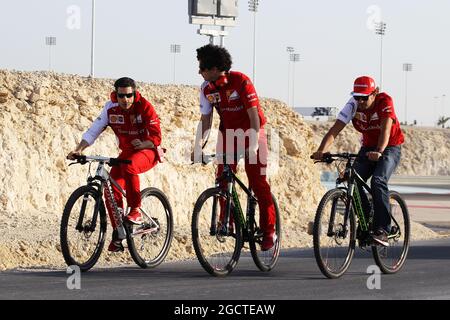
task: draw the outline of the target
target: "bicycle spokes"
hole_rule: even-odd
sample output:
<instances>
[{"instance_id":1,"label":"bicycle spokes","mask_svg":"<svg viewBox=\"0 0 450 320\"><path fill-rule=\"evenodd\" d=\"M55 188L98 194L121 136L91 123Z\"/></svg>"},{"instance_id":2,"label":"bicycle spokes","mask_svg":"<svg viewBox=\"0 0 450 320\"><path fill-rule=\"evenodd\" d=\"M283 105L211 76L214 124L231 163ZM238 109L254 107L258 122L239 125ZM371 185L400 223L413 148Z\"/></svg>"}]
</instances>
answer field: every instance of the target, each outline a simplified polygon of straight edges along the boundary
<instances>
[{"instance_id":1,"label":"bicycle spokes","mask_svg":"<svg viewBox=\"0 0 450 320\"><path fill-rule=\"evenodd\" d=\"M330 278L336 278L344 274L350 264L354 251L355 222L353 214L346 215L347 201L345 190L337 189L333 189L325 194L320 203L315 217L313 235L315 257L320 269L324 275ZM348 221L344 221L347 217Z\"/></svg>"},{"instance_id":2,"label":"bicycle spokes","mask_svg":"<svg viewBox=\"0 0 450 320\"><path fill-rule=\"evenodd\" d=\"M194 209L192 224L192 232L194 248L198 258L203 267L211 274L217 276L223 276L231 272L236 264L240 254L241 246L241 233L240 226L236 220L230 218L227 226L226 216L223 211L222 203L225 203L226 197L219 189L213 188L205 191L198 199Z\"/></svg>"},{"instance_id":3,"label":"bicycle spokes","mask_svg":"<svg viewBox=\"0 0 450 320\"><path fill-rule=\"evenodd\" d=\"M148 188L142 192L142 201L140 210L142 215L142 223L138 225L131 225L129 241L131 244L132 256L136 263L142 267L153 267L160 263L167 253L171 241L172 225L172 218L170 205L162 192L154 188Z\"/></svg>"},{"instance_id":4,"label":"bicycle spokes","mask_svg":"<svg viewBox=\"0 0 450 320\"><path fill-rule=\"evenodd\" d=\"M398 193L390 191L390 198L391 222L391 228L388 236L389 246L387 247L378 247L373 248L373 252L374 258L381 270L385 273L394 273L401 269L406 259L409 246L410 224L408 211L405 203Z\"/></svg>"},{"instance_id":5,"label":"bicycle spokes","mask_svg":"<svg viewBox=\"0 0 450 320\"><path fill-rule=\"evenodd\" d=\"M106 227L106 213L101 198L96 189L89 186L83 186L74 191L68 200L66 204L61 222L60 238L61 242L61 249L65 260L68 265L78 265L82 271L88 270L94 266L100 256L104 242ZM97 227L97 215L100 215L100 223Z\"/></svg>"}]
</instances>

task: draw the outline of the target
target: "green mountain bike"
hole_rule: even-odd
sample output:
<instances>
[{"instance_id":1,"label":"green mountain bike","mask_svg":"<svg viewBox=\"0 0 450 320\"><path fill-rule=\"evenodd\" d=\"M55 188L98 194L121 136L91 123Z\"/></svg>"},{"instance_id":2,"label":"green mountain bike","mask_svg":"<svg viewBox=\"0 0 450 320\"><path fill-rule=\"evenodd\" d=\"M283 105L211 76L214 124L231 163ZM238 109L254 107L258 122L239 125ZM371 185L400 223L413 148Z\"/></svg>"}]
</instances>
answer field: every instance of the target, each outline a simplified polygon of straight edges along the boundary
<instances>
[{"instance_id":1,"label":"green mountain bike","mask_svg":"<svg viewBox=\"0 0 450 320\"><path fill-rule=\"evenodd\" d=\"M253 260L261 271L271 271L275 266L279 258L281 239L281 224L278 206L275 198L272 194L276 212L275 232L277 236L276 242L270 250L262 251L260 247L263 235L259 227L259 216L258 201L251 189L246 187L233 172L230 165L226 163L224 155L224 169L222 175L216 179L216 186L205 190L199 197L195 204L192 219L192 235L193 245L200 264L209 273L214 276L226 276L236 267L244 243L248 241ZM247 196L247 205L245 215L240 203L236 188L236 183ZM213 160L216 155L204 155L202 160L205 164ZM227 185L226 191L219 186L223 180Z\"/></svg>"},{"instance_id":2,"label":"green mountain bike","mask_svg":"<svg viewBox=\"0 0 450 320\"><path fill-rule=\"evenodd\" d=\"M335 188L327 192L320 201L315 217L313 231L314 252L317 263L322 273L329 278L338 278L346 272L351 263L357 242L362 249L371 249L374 258L381 271L386 274L397 273L405 263L410 243L410 219L406 204L398 192L389 191L390 210L392 225L388 236L389 246L385 247L373 244L371 235L372 231L373 210L369 212L364 212L359 192L358 185L362 185L371 201L371 189L363 180L354 169L354 164L357 154L344 153L334 154L324 154L323 160L315 162L324 162L329 164L337 160L346 163L344 170L337 179Z\"/></svg>"}]
</instances>

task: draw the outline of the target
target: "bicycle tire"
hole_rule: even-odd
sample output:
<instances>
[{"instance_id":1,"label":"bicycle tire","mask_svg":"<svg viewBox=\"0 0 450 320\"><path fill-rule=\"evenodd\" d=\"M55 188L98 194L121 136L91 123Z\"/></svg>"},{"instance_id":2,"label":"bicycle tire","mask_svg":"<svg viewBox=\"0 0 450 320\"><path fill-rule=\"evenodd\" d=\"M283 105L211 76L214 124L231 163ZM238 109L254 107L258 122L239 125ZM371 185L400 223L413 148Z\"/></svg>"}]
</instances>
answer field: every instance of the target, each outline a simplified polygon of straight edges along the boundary
<instances>
[{"instance_id":1,"label":"bicycle tire","mask_svg":"<svg viewBox=\"0 0 450 320\"><path fill-rule=\"evenodd\" d=\"M398 272L403 266L406 260L410 242L410 219L408 209L405 202L398 192L390 191L389 193L391 208L391 217L395 218L400 225L400 234L396 237L389 237L389 247L376 246L372 246L372 251L375 262L384 274L392 274ZM398 207L393 208L394 202L398 203ZM395 245L400 241L402 241L401 246ZM396 209L401 208L401 214ZM393 263L388 263L389 259ZM403 222L398 220L403 219Z\"/></svg>"},{"instance_id":2,"label":"bicycle tire","mask_svg":"<svg viewBox=\"0 0 450 320\"><path fill-rule=\"evenodd\" d=\"M74 191L69 198L65 206L62 217L60 227L60 243L61 249L64 259L68 266L76 265L84 272L92 268L98 260L101 254L104 245L107 226L106 212L102 198L97 189L91 186L82 186ZM94 241L96 240L95 246L91 254L88 253L86 243L78 254L75 250L79 245L72 244L71 237L72 233L79 236L87 242L91 238L94 233L89 230L91 220L88 219L92 217L94 211L93 208L99 204L99 210L97 218L100 217L100 226L98 235ZM86 196L94 200L86 202L86 207L89 206L89 208L85 208L85 213L83 221L83 231L74 229L80 216L74 213L73 208L78 206L77 202ZM72 217L76 220L71 220ZM79 260L83 258L82 262Z\"/></svg>"},{"instance_id":3,"label":"bicycle tire","mask_svg":"<svg viewBox=\"0 0 450 320\"><path fill-rule=\"evenodd\" d=\"M154 268L163 262L169 251L173 235L173 212L169 201L165 194L159 189L150 187L141 191L141 205L142 215L144 222L142 225L126 225L128 249L132 258L136 264L142 268Z\"/></svg>"},{"instance_id":4,"label":"bicycle tire","mask_svg":"<svg viewBox=\"0 0 450 320\"><path fill-rule=\"evenodd\" d=\"M222 235L217 231L220 220L220 199L226 200L226 194L218 187L205 190L199 197L194 207L191 226L193 246L197 257L202 267L210 274L217 277L224 277L234 270L239 259L241 250L243 244L242 227L239 218L235 217L230 224L234 229L231 235ZM211 234L211 220L214 213L218 223L215 224L216 233ZM221 259L222 255L217 255L216 249L223 249L227 251L223 256L231 252L231 257L225 257ZM219 261L223 260L224 264L219 266ZM234 215L234 209L230 210ZM211 209L216 208L215 212Z\"/></svg>"},{"instance_id":5,"label":"bicycle tire","mask_svg":"<svg viewBox=\"0 0 450 320\"><path fill-rule=\"evenodd\" d=\"M342 223L337 223L338 219L344 217L345 209L345 205L348 201L345 189L336 188L329 191L324 195L320 202L315 216L313 232L313 239L315 259L321 272L327 277L333 279L341 277L346 272L350 265L354 254L356 241L355 216L352 208L349 215L350 229L345 236L342 232ZM330 247L325 246L325 241L332 245L336 244L340 246L348 239L348 243L334 251L333 250L334 257L329 255ZM333 231L334 235L328 236L327 232L333 209L335 214L333 225ZM331 209L329 219L326 215L326 209ZM342 263L338 262L338 256L342 256ZM334 269L331 265L334 261L336 266ZM331 200L331 208L329 207ZM339 213L335 211L340 210ZM340 207L338 201L340 201Z\"/></svg>"},{"instance_id":6,"label":"bicycle tire","mask_svg":"<svg viewBox=\"0 0 450 320\"><path fill-rule=\"evenodd\" d=\"M269 250L265 251L261 251L260 246L262 239L262 235L259 231L257 214L253 217L254 221L249 221L249 244L252 257L254 262L260 271L267 272L274 268L278 261L281 245L281 221L280 219L279 208L275 197L272 193L272 198L274 203L276 216L275 231L277 238L275 245Z\"/></svg>"}]
</instances>

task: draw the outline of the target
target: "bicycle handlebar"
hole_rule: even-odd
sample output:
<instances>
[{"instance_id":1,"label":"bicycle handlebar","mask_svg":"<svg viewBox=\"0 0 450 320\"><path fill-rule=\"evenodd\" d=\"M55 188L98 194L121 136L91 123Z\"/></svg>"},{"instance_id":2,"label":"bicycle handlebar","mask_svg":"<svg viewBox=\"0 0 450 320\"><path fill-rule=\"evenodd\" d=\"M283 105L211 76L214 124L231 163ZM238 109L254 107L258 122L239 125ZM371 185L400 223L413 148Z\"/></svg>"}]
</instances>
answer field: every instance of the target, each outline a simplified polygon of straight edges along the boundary
<instances>
[{"instance_id":1,"label":"bicycle handlebar","mask_svg":"<svg viewBox=\"0 0 450 320\"><path fill-rule=\"evenodd\" d=\"M202 163L205 165L215 160L216 159L222 159L223 163L227 163L227 161L225 161L227 158L232 156L233 158L234 163L236 163L241 159L245 158L247 156L243 153L221 153L219 154L203 154L202 157Z\"/></svg>"},{"instance_id":2,"label":"bicycle handlebar","mask_svg":"<svg viewBox=\"0 0 450 320\"><path fill-rule=\"evenodd\" d=\"M75 163L85 164L88 162L104 162L110 165L111 166L116 166L122 164L131 164L132 162L131 160L125 159L114 158L99 156L95 156L77 155L73 155L76 161Z\"/></svg>"},{"instance_id":3,"label":"bicycle handlebar","mask_svg":"<svg viewBox=\"0 0 450 320\"><path fill-rule=\"evenodd\" d=\"M324 162L330 164L339 158L344 159L350 160L350 159L358 157L358 154L348 153L340 153L334 154L328 153L324 153L322 159L323 160L317 160L316 163L319 162ZM313 156L310 156L311 159L314 159Z\"/></svg>"}]
</instances>

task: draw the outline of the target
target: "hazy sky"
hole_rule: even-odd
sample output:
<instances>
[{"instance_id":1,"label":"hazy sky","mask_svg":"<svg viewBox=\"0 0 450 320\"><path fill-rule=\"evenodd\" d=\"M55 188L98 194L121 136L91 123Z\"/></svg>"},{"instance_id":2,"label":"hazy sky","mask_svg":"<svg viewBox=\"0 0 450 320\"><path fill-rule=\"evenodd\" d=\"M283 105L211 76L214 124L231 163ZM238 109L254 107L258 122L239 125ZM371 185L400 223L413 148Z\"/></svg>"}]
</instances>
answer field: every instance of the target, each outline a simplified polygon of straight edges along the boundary
<instances>
[{"instance_id":1,"label":"hazy sky","mask_svg":"<svg viewBox=\"0 0 450 320\"><path fill-rule=\"evenodd\" d=\"M360 75L372 75L378 83L380 76L380 39L371 28L373 21L381 20L387 23L386 34L383 38L383 76L382 89L392 96L398 116L403 122L405 115L405 73L402 69L403 63L413 63L413 71L408 73L407 115L410 123L415 118L419 124L429 125L441 114L450 115L450 18L450 0L399 0L381 1L347 0L336 1L260 0L257 22L256 88L260 96L288 100L288 54L285 47L293 46L302 59L295 65L295 107L335 106L341 108L349 98L354 78ZM171 83L173 79L173 56L170 52L170 44L181 44L181 52L176 58L176 83L198 85L203 81L198 72L195 49L208 42L208 38L197 34L198 26L188 23L188 0L96 0L96 39L95 76L102 78L116 78L126 75L141 81L157 83ZM51 48L52 70L88 76L90 71L91 0L0 0L1 15L0 24L0 68L22 70L47 70L49 63L49 47L45 45L45 36L55 36L58 44ZM239 0L239 15L236 27L230 28L224 43L234 58L233 68L252 76L253 38L253 14L248 11L247 1Z\"/></svg>"}]
</instances>

